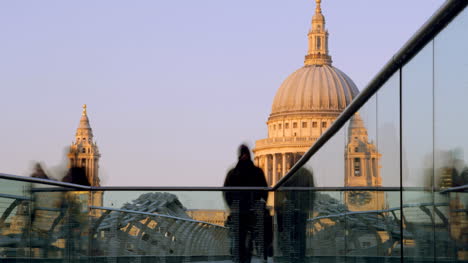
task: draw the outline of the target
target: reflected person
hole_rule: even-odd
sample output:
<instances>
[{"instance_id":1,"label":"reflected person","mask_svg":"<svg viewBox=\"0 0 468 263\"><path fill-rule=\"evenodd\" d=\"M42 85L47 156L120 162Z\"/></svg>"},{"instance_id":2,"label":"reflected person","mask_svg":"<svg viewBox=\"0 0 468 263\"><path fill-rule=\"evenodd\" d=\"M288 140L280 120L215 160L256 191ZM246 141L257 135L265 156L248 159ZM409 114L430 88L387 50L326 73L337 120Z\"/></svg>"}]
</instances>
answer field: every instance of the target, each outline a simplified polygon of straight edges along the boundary
<instances>
[{"instance_id":1,"label":"reflected person","mask_svg":"<svg viewBox=\"0 0 468 263\"><path fill-rule=\"evenodd\" d=\"M252 243L255 235L258 239L263 239L263 230L258 229L259 225L263 228L263 224L258 224L258 221L263 222L263 217L258 215L264 213L268 195L267 191L224 191L224 198L230 209L227 225L230 229L231 241L231 251L234 262L245 263L251 262L252 250ZM225 187L267 187L267 183L263 171L252 162L249 148L244 145L240 145L238 153L238 162L235 167L228 172L224 184ZM264 249L258 253L263 254ZM261 240L256 243L263 243Z\"/></svg>"},{"instance_id":2,"label":"reflected person","mask_svg":"<svg viewBox=\"0 0 468 263\"><path fill-rule=\"evenodd\" d=\"M52 233L55 229L61 219L62 212L61 211L61 207L63 196L61 191L53 191L54 186L40 183L33 183L31 186L31 196L34 198L31 206L31 222L29 226L31 230L24 234L28 236L30 244L35 247L41 256L45 258L49 256L49 251L54 249L52 244L55 240ZM48 180L54 180L49 176L48 176L40 164L36 163L34 170L30 177Z\"/></svg>"},{"instance_id":3,"label":"reflected person","mask_svg":"<svg viewBox=\"0 0 468 263\"><path fill-rule=\"evenodd\" d=\"M86 238L88 226L88 201L89 193L86 191L68 191L65 195L63 207L65 211L64 230L66 237L66 244L65 255L68 260L78 260L81 255L86 255ZM87 177L85 169L81 167L71 167L66 176L61 180L64 182L86 186L91 186Z\"/></svg>"},{"instance_id":4,"label":"reflected person","mask_svg":"<svg viewBox=\"0 0 468 263\"><path fill-rule=\"evenodd\" d=\"M294 189L294 187L314 187L313 174L305 168L300 168L292 177L285 182L282 187L291 188L280 190L275 193L275 208L277 219L279 238L279 248L284 259L288 262L305 262L306 250L306 242L307 220L312 213L315 194L312 190L304 190Z\"/></svg>"}]
</instances>

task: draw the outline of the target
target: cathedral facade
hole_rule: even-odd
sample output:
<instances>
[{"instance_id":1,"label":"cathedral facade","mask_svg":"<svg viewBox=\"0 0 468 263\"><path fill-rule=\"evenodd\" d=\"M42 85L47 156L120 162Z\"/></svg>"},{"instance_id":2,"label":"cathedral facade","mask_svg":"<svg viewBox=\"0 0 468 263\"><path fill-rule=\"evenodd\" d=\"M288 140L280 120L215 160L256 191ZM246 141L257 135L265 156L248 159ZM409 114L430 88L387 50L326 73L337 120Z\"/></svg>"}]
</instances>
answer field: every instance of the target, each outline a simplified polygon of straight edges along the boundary
<instances>
[{"instance_id":1,"label":"cathedral facade","mask_svg":"<svg viewBox=\"0 0 468 263\"><path fill-rule=\"evenodd\" d=\"M308 51L305 57L304 66L295 71L285 80L277 91L273 102L271 112L267 121L268 133L267 138L256 141L253 151L255 155L254 161L264 172L269 186L275 185L315 142L359 93L358 89L350 77L332 65L332 60L328 48L328 32L325 25L325 19L321 9L321 0L316 0L316 9L312 19L311 28L308 34ZM379 169L379 164L380 155L377 151L375 145L367 140L367 132L362 120L357 113L350 125L349 131L348 146L352 151L345 150L345 186L381 186L381 179ZM359 197L350 195L346 200L352 210L368 209L367 193L360 193ZM383 208L383 205L376 205L372 208Z\"/></svg>"},{"instance_id":2,"label":"cathedral facade","mask_svg":"<svg viewBox=\"0 0 468 263\"><path fill-rule=\"evenodd\" d=\"M305 57L304 66L293 73L285 80L276 93L273 103L271 113L267 121L268 131L268 137L257 141L254 150L256 164L264 170L269 186L275 185L323 133L356 96L359 92L353 81L344 73L332 65L332 60L328 48L328 32L325 26L325 19L322 13L320 0L316 0L316 7L308 37L308 51Z\"/></svg>"}]
</instances>

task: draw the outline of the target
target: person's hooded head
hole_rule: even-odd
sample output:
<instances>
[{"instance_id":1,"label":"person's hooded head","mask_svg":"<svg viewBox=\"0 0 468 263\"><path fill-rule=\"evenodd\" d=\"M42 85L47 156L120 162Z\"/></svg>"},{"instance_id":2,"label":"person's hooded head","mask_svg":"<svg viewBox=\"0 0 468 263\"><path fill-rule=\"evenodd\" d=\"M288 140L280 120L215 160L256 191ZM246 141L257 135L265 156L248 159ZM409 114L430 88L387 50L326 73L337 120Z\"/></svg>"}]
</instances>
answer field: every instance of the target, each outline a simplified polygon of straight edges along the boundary
<instances>
[{"instance_id":1,"label":"person's hooded head","mask_svg":"<svg viewBox=\"0 0 468 263\"><path fill-rule=\"evenodd\" d=\"M238 153L238 157L239 161L251 160L250 149L245 145L243 144L239 146Z\"/></svg>"},{"instance_id":2,"label":"person's hooded head","mask_svg":"<svg viewBox=\"0 0 468 263\"><path fill-rule=\"evenodd\" d=\"M35 165L33 174L31 174L31 177L43 179L50 179L44 171L40 163L36 163Z\"/></svg>"}]
</instances>

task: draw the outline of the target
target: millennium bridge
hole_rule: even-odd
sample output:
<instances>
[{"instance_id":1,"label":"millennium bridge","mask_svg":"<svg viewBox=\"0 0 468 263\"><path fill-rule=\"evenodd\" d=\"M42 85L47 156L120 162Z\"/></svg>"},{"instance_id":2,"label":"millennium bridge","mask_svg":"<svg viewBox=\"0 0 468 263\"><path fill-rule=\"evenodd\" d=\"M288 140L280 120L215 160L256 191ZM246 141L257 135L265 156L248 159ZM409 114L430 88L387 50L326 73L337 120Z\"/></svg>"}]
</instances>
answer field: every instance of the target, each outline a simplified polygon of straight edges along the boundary
<instances>
[{"instance_id":1,"label":"millennium bridge","mask_svg":"<svg viewBox=\"0 0 468 263\"><path fill-rule=\"evenodd\" d=\"M222 191L275 191L271 189L179 188L149 188L131 189L104 187L87 187L33 178L1 174L3 191L0 195L0 259L4 262L100 262L232 262L232 243L229 226L222 221L214 222L209 218L204 221L198 218L197 211L204 211L203 205L199 205L199 209L189 204L191 199L201 198L205 194L222 199ZM467 186L446 189L439 193L433 202L406 203L398 205L400 194L395 188L321 188L317 187L276 190L281 191L300 191L314 197L313 211L308 214L305 233L306 258L311 262L343 262L351 260L399 262L404 252L405 257L414 257L423 261L430 258L436 248L438 253L447 255L446 262L466 250L467 210L462 201ZM384 192L386 199L396 201L397 205L382 210L350 211L340 196L351 192ZM273 216L273 252L267 260L271 262L287 262L288 238L283 236L299 234L278 229L278 211L273 207L270 212ZM92 193L99 193L113 201L105 201L103 206L88 205ZM137 198L124 201L117 207L113 198L130 192ZM261 260L258 247L254 246L254 260ZM216 210L224 216L229 214L228 208ZM283 227L298 230L286 222ZM411 189L419 194L422 189Z\"/></svg>"},{"instance_id":2,"label":"millennium bridge","mask_svg":"<svg viewBox=\"0 0 468 263\"><path fill-rule=\"evenodd\" d=\"M284 176L273 187L90 187L55 181L0 173L0 262L232 262L238 260L235 230L244 229L246 238L245 244L253 254L253 262L468 262L468 161L462 154L468 152L466 99L468 95L467 54L468 0L448 0L391 59L324 132ZM247 228L234 211L229 211L222 198L225 192L237 192L238 198L257 192L268 193L269 199L248 211L255 220L255 227ZM357 139L359 134L348 133L352 118L359 114L366 123L374 155L359 152L359 145L347 147L349 140ZM304 170L309 171L316 186L306 185L300 180ZM359 185L342 184L346 174L358 178ZM363 167L355 154L373 166ZM271 174L277 174L277 164L269 167ZM382 168L383 181L375 179ZM346 169L352 165L354 170Z\"/></svg>"}]
</instances>

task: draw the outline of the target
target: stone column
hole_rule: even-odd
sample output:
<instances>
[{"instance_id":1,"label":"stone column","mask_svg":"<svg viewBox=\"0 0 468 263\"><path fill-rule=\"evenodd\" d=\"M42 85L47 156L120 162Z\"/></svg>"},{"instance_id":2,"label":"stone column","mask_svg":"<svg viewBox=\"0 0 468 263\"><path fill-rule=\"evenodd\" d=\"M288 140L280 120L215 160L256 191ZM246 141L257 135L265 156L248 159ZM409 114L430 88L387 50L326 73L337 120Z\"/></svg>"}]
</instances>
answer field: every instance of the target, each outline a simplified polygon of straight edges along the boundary
<instances>
[{"instance_id":1,"label":"stone column","mask_svg":"<svg viewBox=\"0 0 468 263\"><path fill-rule=\"evenodd\" d=\"M286 172L289 171L290 167L291 167L289 157L289 153L284 153L285 163L285 168Z\"/></svg>"},{"instance_id":2,"label":"stone column","mask_svg":"<svg viewBox=\"0 0 468 263\"><path fill-rule=\"evenodd\" d=\"M277 161L276 154L273 154L273 158L272 163L273 163L272 176L271 175L272 180L271 185L272 185L276 184L277 180Z\"/></svg>"},{"instance_id":3,"label":"stone column","mask_svg":"<svg viewBox=\"0 0 468 263\"><path fill-rule=\"evenodd\" d=\"M266 179L268 184L272 183L270 181L270 170L269 172L270 168L269 155L264 155L265 161L265 169L264 167L265 175Z\"/></svg>"},{"instance_id":4,"label":"stone column","mask_svg":"<svg viewBox=\"0 0 468 263\"><path fill-rule=\"evenodd\" d=\"M282 158L282 176L283 178L286 174L287 169L286 168L286 153L282 153L284 154L281 154Z\"/></svg>"}]
</instances>

